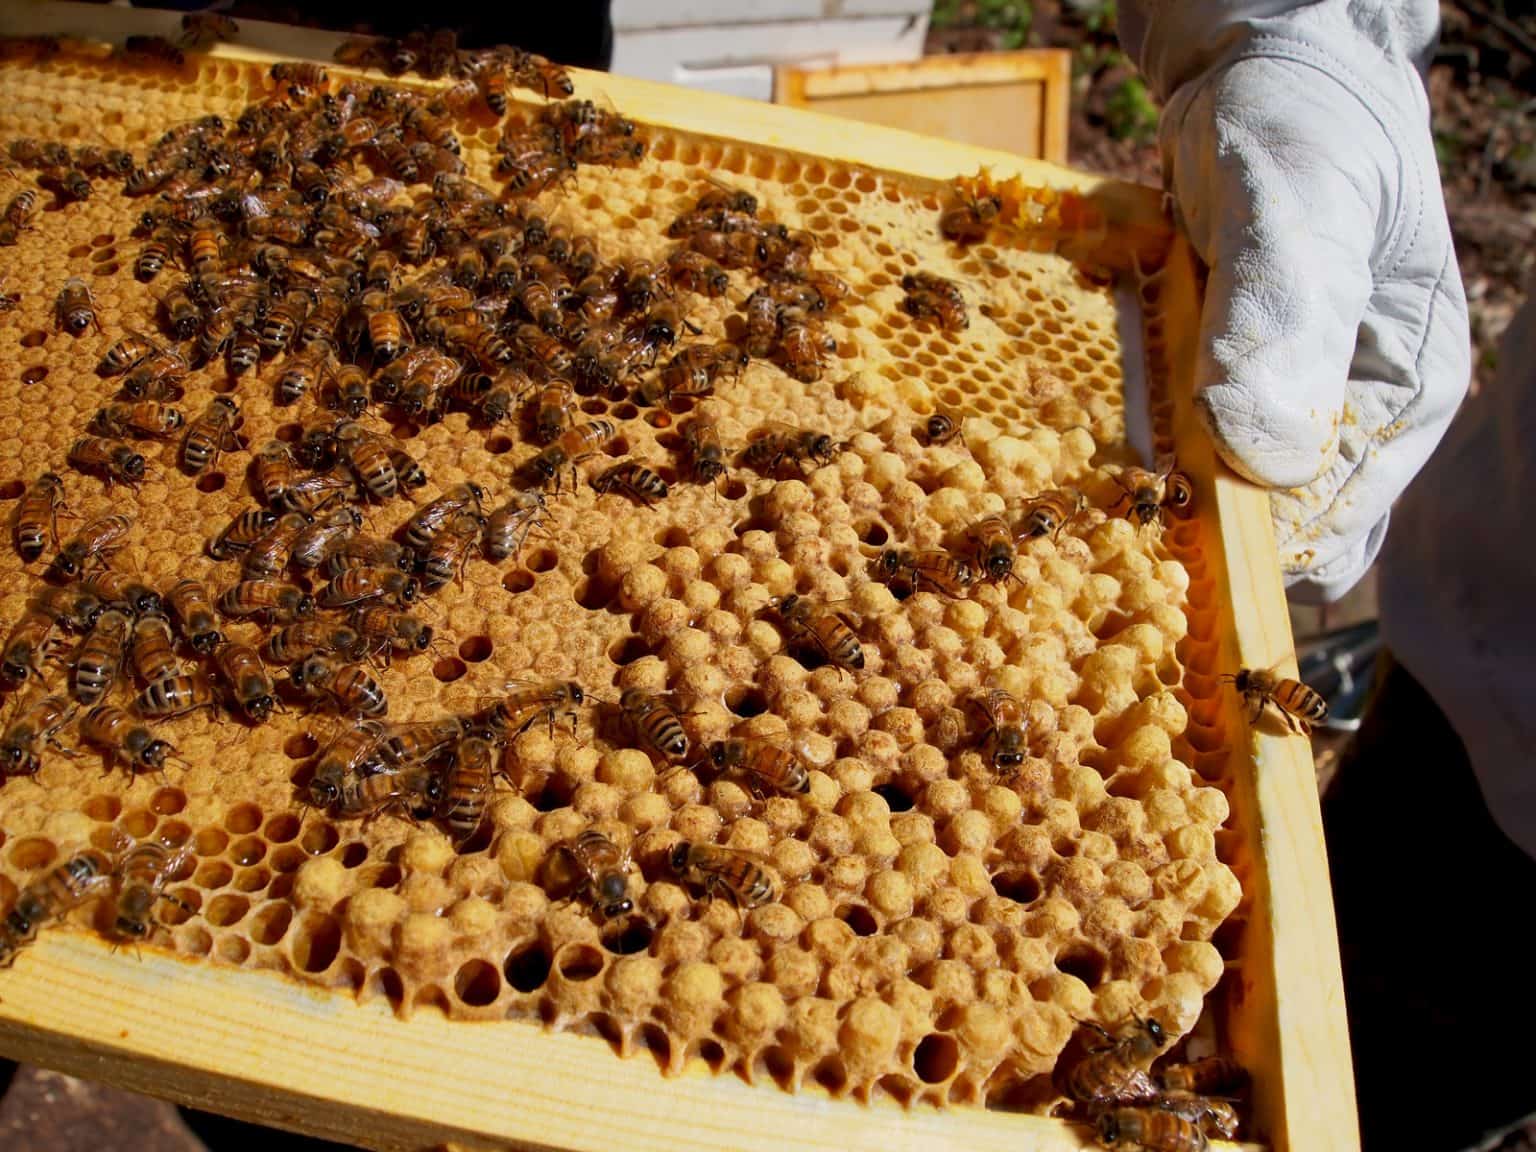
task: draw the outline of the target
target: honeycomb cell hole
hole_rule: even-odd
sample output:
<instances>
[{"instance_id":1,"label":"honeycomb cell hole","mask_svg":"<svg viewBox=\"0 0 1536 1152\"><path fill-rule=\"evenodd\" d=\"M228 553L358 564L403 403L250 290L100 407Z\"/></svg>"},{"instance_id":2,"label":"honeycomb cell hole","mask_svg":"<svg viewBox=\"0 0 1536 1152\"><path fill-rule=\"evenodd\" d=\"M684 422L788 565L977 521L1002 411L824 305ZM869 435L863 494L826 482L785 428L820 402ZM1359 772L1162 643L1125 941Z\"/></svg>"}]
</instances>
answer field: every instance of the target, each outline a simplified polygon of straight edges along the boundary
<instances>
[{"instance_id":1,"label":"honeycomb cell hole","mask_svg":"<svg viewBox=\"0 0 1536 1152\"><path fill-rule=\"evenodd\" d=\"M504 963L504 973L508 984L521 993L532 993L541 989L549 979L552 958L546 947L541 942L513 951Z\"/></svg>"},{"instance_id":2,"label":"honeycomb cell hole","mask_svg":"<svg viewBox=\"0 0 1536 1152\"><path fill-rule=\"evenodd\" d=\"M483 1007L494 1003L501 991L501 976L493 965L481 960L470 960L461 965L454 977L454 993L458 1000L472 1007Z\"/></svg>"},{"instance_id":3,"label":"honeycomb cell hole","mask_svg":"<svg viewBox=\"0 0 1536 1152\"><path fill-rule=\"evenodd\" d=\"M923 1038L914 1050L912 1064L914 1073L925 1084L941 1084L950 1080L958 1070L960 1054L959 1046L954 1037L945 1033L931 1033Z\"/></svg>"},{"instance_id":4,"label":"honeycomb cell hole","mask_svg":"<svg viewBox=\"0 0 1536 1152\"><path fill-rule=\"evenodd\" d=\"M293 963L302 972L316 974L326 971L336 959L342 942L341 926L332 916L312 915L302 920L294 932L290 947Z\"/></svg>"}]
</instances>

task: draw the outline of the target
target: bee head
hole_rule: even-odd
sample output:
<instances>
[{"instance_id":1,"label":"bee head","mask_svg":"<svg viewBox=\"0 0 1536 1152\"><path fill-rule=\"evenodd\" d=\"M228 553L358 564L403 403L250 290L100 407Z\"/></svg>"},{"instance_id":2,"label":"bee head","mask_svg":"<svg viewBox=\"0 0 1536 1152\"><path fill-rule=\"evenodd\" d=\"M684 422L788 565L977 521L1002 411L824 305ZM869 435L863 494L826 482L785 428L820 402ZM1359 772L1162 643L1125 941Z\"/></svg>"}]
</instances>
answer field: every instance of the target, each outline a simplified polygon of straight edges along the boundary
<instances>
[{"instance_id":1,"label":"bee head","mask_svg":"<svg viewBox=\"0 0 1536 1152\"><path fill-rule=\"evenodd\" d=\"M724 741L716 741L711 746L709 752L709 760L715 768L723 768L728 764L730 757L730 751L728 743Z\"/></svg>"},{"instance_id":2,"label":"bee head","mask_svg":"<svg viewBox=\"0 0 1536 1152\"><path fill-rule=\"evenodd\" d=\"M120 916L115 919L114 928L117 934L122 937L138 940L145 939L149 933L149 925L147 921L137 921Z\"/></svg>"},{"instance_id":3,"label":"bee head","mask_svg":"<svg viewBox=\"0 0 1536 1152\"><path fill-rule=\"evenodd\" d=\"M339 799L340 791L337 782L329 778L317 776L311 780L308 790L311 806L324 809L329 808Z\"/></svg>"},{"instance_id":4,"label":"bee head","mask_svg":"<svg viewBox=\"0 0 1536 1152\"><path fill-rule=\"evenodd\" d=\"M681 841L671 851L669 855L669 865L672 872L679 876L684 875L688 869L691 846L688 841Z\"/></svg>"},{"instance_id":5,"label":"bee head","mask_svg":"<svg viewBox=\"0 0 1536 1152\"><path fill-rule=\"evenodd\" d=\"M1105 1110L1099 1114L1097 1121L1097 1131L1100 1142L1106 1146L1111 1146L1119 1139L1120 1129L1116 1113L1112 1110Z\"/></svg>"}]
</instances>

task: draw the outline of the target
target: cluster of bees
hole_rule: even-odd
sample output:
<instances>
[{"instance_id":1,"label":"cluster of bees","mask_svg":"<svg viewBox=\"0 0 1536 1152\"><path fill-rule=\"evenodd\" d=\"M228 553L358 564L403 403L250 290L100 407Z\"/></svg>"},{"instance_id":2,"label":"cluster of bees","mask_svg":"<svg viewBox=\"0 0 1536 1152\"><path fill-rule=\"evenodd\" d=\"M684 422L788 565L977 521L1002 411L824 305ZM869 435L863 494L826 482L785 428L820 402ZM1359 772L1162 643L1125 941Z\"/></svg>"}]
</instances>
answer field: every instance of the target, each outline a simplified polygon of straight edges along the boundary
<instances>
[{"instance_id":1,"label":"cluster of bees","mask_svg":"<svg viewBox=\"0 0 1536 1152\"><path fill-rule=\"evenodd\" d=\"M1118 1036L1090 1022L1087 1027L1097 1035L1083 1055L1065 1074L1063 1086L1075 1107L1094 1125L1097 1140L1103 1147L1151 1152L1206 1152L1210 1138L1234 1139L1240 1121L1233 1100L1248 1087L1247 1070L1225 1057L1211 1057L1187 1063L1169 1063L1154 1071L1152 1067L1168 1041L1164 1029L1156 1019L1139 1019Z\"/></svg>"}]
</instances>

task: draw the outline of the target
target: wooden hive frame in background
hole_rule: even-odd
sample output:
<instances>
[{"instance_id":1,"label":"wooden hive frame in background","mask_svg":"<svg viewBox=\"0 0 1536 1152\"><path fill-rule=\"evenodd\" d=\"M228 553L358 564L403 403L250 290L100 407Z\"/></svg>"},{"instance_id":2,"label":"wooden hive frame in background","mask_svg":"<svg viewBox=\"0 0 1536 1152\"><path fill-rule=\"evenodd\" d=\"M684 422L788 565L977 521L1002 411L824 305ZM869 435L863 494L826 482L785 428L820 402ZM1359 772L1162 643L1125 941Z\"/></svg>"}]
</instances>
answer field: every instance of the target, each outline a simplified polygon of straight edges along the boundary
<instances>
[{"instance_id":1,"label":"wooden hive frame in background","mask_svg":"<svg viewBox=\"0 0 1536 1152\"><path fill-rule=\"evenodd\" d=\"M1071 70L1071 52L1059 49L1032 49L1014 52L989 52L934 56L911 62L844 66L822 69L783 65L775 70L774 102L908 130L1058 164L1067 163Z\"/></svg>"},{"instance_id":2,"label":"wooden hive frame in background","mask_svg":"<svg viewBox=\"0 0 1536 1152\"><path fill-rule=\"evenodd\" d=\"M801 1148L1051 1152L1083 1147L1087 1131L1044 1118L977 1109L929 1110L833 1101L813 1087L793 1095L696 1070L667 1081L647 1059L619 1061L598 1037L545 1033L529 1022L457 1023L424 1011L402 1022L380 1001L359 1005L275 977L186 962L151 949L137 962L91 936L47 932L0 980L0 1054L261 1122L383 1149L414 1149L443 1144L658 1151ZM1306 741L1265 730L1233 744L1232 826L1246 887L1233 968L1212 998L1233 1054L1255 1073L1254 1128L1266 1145L1284 1152L1345 1152L1358 1147L1342 990L1316 788ZM982 166L1032 185L1074 190L1086 198L1130 261L1143 244L1168 245L1168 226L1156 192L961 145L798 111L597 74L575 73L578 96L604 97L636 120L698 135L781 148L937 185ZM1200 308L1198 268L1186 245L1176 237L1155 287L1156 337L1149 345L1170 385L1154 413L1195 485L1213 598L1222 607L1221 664L1291 668L1292 645L1265 494L1222 468L1197 425L1189 402ZM1221 697L1230 731L1248 734L1235 693ZM214 54L264 64L272 58L223 46Z\"/></svg>"}]
</instances>

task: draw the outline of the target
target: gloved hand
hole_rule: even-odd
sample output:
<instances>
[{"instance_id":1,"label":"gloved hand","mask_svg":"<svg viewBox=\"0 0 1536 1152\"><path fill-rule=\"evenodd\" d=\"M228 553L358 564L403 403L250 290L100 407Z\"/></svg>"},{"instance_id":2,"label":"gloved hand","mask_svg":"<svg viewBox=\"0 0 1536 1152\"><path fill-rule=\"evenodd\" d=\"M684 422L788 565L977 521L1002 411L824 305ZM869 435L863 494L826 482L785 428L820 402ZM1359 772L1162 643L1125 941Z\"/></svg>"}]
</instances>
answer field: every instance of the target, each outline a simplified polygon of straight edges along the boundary
<instances>
[{"instance_id":1,"label":"gloved hand","mask_svg":"<svg viewBox=\"0 0 1536 1152\"><path fill-rule=\"evenodd\" d=\"M1442 197L1420 64L1432 48L1438 18L1435 4L1326 0L1311 4L1217 0L1131 0L1120 6L1121 38L1166 106L1161 131L1165 179L1193 246L1210 268L1202 324L1197 405L1223 457L1238 473L1269 488L1286 579L1303 598L1336 599L1359 579L1380 549L1392 503L1429 457L1464 395L1471 374L1467 309Z\"/></svg>"}]
</instances>

